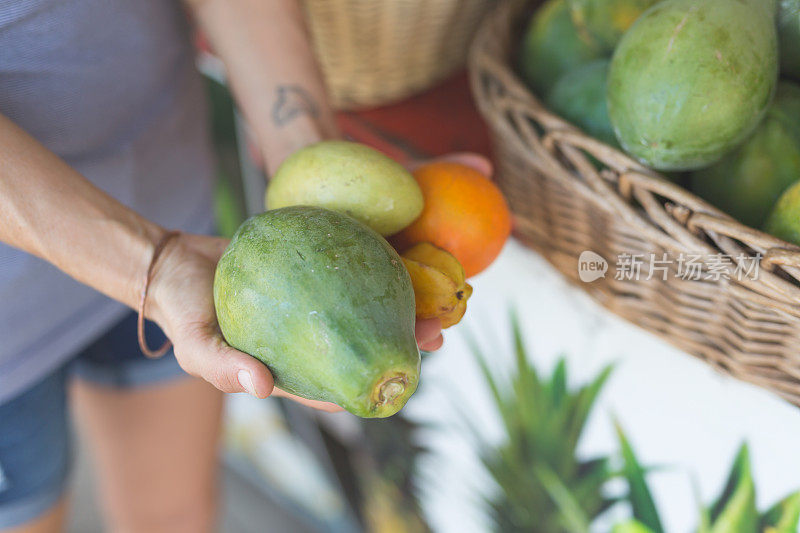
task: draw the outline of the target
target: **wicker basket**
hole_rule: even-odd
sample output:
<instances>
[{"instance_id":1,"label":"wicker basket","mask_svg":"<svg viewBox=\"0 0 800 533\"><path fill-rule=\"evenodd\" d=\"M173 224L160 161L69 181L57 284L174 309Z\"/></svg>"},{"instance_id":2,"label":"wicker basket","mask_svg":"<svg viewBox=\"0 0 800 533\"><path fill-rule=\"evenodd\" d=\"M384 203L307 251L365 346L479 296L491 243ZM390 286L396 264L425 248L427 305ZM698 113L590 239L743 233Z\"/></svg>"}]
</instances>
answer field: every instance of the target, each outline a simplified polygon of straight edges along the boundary
<instances>
[{"instance_id":1,"label":"wicker basket","mask_svg":"<svg viewBox=\"0 0 800 533\"><path fill-rule=\"evenodd\" d=\"M490 7L496 4L496 0L304 0L309 29L334 103L338 108L346 108L376 106L398 100L430 87L464 64L470 42L480 21Z\"/></svg>"},{"instance_id":2,"label":"wicker basket","mask_svg":"<svg viewBox=\"0 0 800 533\"><path fill-rule=\"evenodd\" d=\"M741 224L679 186L663 178L617 150L591 138L544 108L516 76L511 67L525 7L518 2L505 2L485 20L473 44L469 59L472 88L481 112L490 126L497 163L497 178L514 212L515 236L548 259L560 271L616 314L654 333L726 373L770 390L800 407L800 249ZM580 282L578 267L581 252L594 251L611 263L607 276L588 283ZM702 265L700 280L687 275L689 262ZM638 280L635 275L635 263L642 269Z\"/></svg>"}]
</instances>

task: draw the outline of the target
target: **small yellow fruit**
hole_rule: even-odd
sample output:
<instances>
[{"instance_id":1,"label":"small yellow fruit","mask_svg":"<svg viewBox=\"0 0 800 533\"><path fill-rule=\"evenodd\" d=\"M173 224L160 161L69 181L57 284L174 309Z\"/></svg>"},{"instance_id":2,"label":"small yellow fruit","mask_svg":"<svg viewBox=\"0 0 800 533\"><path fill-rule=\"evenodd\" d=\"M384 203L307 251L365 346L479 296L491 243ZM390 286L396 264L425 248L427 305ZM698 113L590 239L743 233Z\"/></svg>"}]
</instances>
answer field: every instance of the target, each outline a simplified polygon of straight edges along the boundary
<instances>
[{"instance_id":1,"label":"small yellow fruit","mask_svg":"<svg viewBox=\"0 0 800 533\"><path fill-rule=\"evenodd\" d=\"M458 323L465 313L468 300L472 293L472 288L466 281L464 270L456 258L448 252L430 243L424 242L409 248L401 256L411 278L415 294L416 314L417 319L439 318L443 329Z\"/></svg>"}]
</instances>

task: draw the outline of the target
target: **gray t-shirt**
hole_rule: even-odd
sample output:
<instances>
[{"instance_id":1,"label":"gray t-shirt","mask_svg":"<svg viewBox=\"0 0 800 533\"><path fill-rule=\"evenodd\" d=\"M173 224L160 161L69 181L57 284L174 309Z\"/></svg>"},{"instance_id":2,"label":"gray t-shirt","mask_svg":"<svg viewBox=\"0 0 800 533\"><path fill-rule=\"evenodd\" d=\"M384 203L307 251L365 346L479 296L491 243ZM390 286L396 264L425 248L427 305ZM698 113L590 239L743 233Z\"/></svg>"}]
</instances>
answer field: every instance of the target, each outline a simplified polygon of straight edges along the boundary
<instances>
[{"instance_id":1,"label":"gray t-shirt","mask_svg":"<svg viewBox=\"0 0 800 533\"><path fill-rule=\"evenodd\" d=\"M165 227L205 233L211 229L211 163L202 84L194 67L188 20L178 0L0 0L0 111L110 195ZM75 281L45 262L0 243L0 403L26 389L80 350L128 311L124 306Z\"/></svg>"}]
</instances>

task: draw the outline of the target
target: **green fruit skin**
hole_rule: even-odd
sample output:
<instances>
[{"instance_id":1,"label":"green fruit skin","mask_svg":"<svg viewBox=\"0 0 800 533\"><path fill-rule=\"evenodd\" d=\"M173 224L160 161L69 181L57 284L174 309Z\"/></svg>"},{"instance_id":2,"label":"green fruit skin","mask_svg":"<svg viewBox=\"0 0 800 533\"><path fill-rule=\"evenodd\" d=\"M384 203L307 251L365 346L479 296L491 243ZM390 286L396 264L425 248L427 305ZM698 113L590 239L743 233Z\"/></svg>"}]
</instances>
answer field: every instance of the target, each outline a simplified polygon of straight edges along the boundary
<instances>
[{"instance_id":1,"label":"green fruit skin","mask_svg":"<svg viewBox=\"0 0 800 533\"><path fill-rule=\"evenodd\" d=\"M586 29L606 51L612 52L626 30L650 7L661 0L568 0L573 21L577 27Z\"/></svg>"},{"instance_id":2,"label":"green fruit skin","mask_svg":"<svg viewBox=\"0 0 800 533\"><path fill-rule=\"evenodd\" d=\"M694 170L717 161L749 135L760 121L772 98L778 75L777 31L766 11L741 0L664 0L646 11L622 38L614 54L609 74L608 89L609 114L618 139L623 148L643 163L659 170Z\"/></svg>"},{"instance_id":3,"label":"green fruit skin","mask_svg":"<svg viewBox=\"0 0 800 533\"><path fill-rule=\"evenodd\" d=\"M800 182L796 182L785 191L781 196L768 217L763 229L768 233L787 242L800 245Z\"/></svg>"},{"instance_id":4,"label":"green fruit skin","mask_svg":"<svg viewBox=\"0 0 800 533\"><path fill-rule=\"evenodd\" d=\"M609 60L605 59L600 59L575 68L561 77L554 87L547 100L549 108L564 118L578 126L590 135L612 146L617 147L618 143L608 115L606 96L606 88Z\"/></svg>"},{"instance_id":5,"label":"green fruit skin","mask_svg":"<svg viewBox=\"0 0 800 533\"><path fill-rule=\"evenodd\" d=\"M295 206L270 211L250 218L242 224L218 263L214 283L214 302L221 331L230 345L259 359L269 367L279 388L305 398L333 402L360 417L388 417L399 411L418 386L420 357L414 335L415 319L414 293L409 276L398 254L380 235L348 216L321 207ZM392 401L380 401L381 385L387 381L397 381L404 387Z\"/></svg>"},{"instance_id":6,"label":"green fruit skin","mask_svg":"<svg viewBox=\"0 0 800 533\"><path fill-rule=\"evenodd\" d=\"M344 141L324 141L296 151L282 163L270 182L265 199L267 210L296 205L311 205L328 208L351 216L385 236L397 233L416 219L422 212L424 201L422 193L415 179L403 166L380 152L362 144Z\"/></svg>"},{"instance_id":7,"label":"green fruit skin","mask_svg":"<svg viewBox=\"0 0 800 533\"><path fill-rule=\"evenodd\" d=\"M711 203L748 226L757 228L762 226L767 215L783 191L800 178L800 86L787 82L781 82L765 118L748 140L742 145L710 167L694 172L691 178L691 189Z\"/></svg>"},{"instance_id":8,"label":"green fruit skin","mask_svg":"<svg viewBox=\"0 0 800 533\"><path fill-rule=\"evenodd\" d=\"M781 74L786 77L800 81L800 0L780 0L778 8L778 24Z\"/></svg>"},{"instance_id":9,"label":"green fruit skin","mask_svg":"<svg viewBox=\"0 0 800 533\"><path fill-rule=\"evenodd\" d=\"M580 33L573 23L566 0L548 0L537 11L531 19L522 41L519 57L519 69L523 79L536 94L546 97L560 76L575 67L602 57L604 53L601 47L586 33Z\"/></svg>"}]
</instances>

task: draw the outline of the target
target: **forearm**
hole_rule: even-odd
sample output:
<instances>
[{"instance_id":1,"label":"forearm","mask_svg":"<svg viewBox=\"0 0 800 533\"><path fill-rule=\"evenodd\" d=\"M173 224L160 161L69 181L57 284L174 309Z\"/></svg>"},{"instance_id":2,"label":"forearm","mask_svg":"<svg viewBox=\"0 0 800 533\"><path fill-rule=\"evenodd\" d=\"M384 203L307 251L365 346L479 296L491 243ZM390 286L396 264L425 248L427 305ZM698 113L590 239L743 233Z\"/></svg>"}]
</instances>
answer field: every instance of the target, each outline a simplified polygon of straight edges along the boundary
<instances>
[{"instance_id":1,"label":"forearm","mask_svg":"<svg viewBox=\"0 0 800 533\"><path fill-rule=\"evenodd\" d=\"M272 173L284 158L303 146L339 135L323 82L310 45L300 4L297 0L188 0L201 27L226 66L228 80L244 114L257 136L269 169Z\"/></svg>"},{"instance_id":2,"label":"forearm","mask_svg":"<svg viewBox=\"0 0 800 533\"><path fill-rule=\"evenodd\" d=\"M0 115L0 234L0 240L48 261L74 278L132 307L136 306L142 278L149 264L154 246L163 234L163 229L127 208L97 188L63 161L6 118Z\"/></svg>"}]
</instances>

